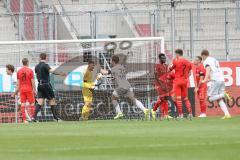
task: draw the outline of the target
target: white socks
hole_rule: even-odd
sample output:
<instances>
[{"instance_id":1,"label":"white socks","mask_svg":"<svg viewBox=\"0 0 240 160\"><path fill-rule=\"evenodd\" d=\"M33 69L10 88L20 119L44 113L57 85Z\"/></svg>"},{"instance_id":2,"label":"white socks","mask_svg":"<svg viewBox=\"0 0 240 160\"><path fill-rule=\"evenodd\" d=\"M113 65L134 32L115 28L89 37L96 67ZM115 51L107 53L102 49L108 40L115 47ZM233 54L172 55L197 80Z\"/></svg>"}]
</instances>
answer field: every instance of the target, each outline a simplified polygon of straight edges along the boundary
<instances>
[{"instance_id":1,"label":"white socks","mask_svg":"<svg viewBox=\"0 0 240 160\"><path fill-rule=\"evenodd\" d=\"M113 100L112 102L114 107L115 107L116 113L119 114L117 113L122 113L122 111L121 111L119 103L118 104L117 100ZM147 110L146 109L142 103L138 100L136 98L135 103L135 105L143 111Z\"/></svg>"},{"instance_id":2,"label":"white socks","mask_svg":"<svg viewBox=\"0 0 240 160\"><path fill-rule=\"evenodd\" d=\"M135 101L137 102L135 102L137 107L141 109L143 111L146 109L142 103L138 100L136 99Z\"/></svg>"},{"instance_id":3,"label":"white socks","mask_svg":"<svg viewBox=\"0 0 240 160\"><path fill-rule=\"evenodd\" d=\"M114 107L115 107L116 112L117 114L122 113L118 102L116 101L118 100L113 100L112 102Z\"/></svg>"},{"instance_id":4,"label":"white socks","mask_svg":"<svg viewBox=\"0 0 240 160\"><path fill-rule=\"evenodd\" d=\"M220 100L219 103L220 108L221 108L225 115L230 115L228 111L227 107L223 100Z\"/></svg>"}]
</instances>

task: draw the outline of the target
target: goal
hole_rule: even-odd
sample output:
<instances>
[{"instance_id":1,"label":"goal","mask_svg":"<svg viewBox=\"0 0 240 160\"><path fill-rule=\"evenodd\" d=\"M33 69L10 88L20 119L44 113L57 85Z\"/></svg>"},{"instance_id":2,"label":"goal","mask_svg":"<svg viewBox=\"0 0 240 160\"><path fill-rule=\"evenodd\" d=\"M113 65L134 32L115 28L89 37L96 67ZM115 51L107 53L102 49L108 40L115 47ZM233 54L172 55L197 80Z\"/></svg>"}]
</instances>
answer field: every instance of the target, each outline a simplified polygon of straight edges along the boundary
<instances>
[{"instance_id":1,"label":"goal","mask_svg":"<svg viewBox=\"0 0 240 160\"><path fill-rule=\"evenodd\" d=\"M1 41L0 44L1 67L0 72L0 123L16 123L21 122L21 116L18 99L11 97L14 87L12 83L12 77L6 74L5 64L11 64L15 66L16 70L20 68L22 58L28 58L32 69L39 63L39 53L47 53L48 57L47 61L49 65L59 71L67 73L66 77L51 75L51 82L56 96L58 113L61 119L68 121L75 121L80 120L82 108L84 103L82 95L82 86L84 73L87 67L87 63L90 58L96 62L95 71L96 75L100 68L111 69L110 59L114 55L118 55L120 59L120 63L126 67L127 71L127 77L134 91L135 95L146 107L150 108L157 98L153 83L154 79L154 66L157 61L157 54L165 52L164 45L164 37L145 37L143 38L124 38L94 39L72 40L21 41ZM102 83L93 90L93 110L89 119L112 119L115 114L115 111L111 103L111 96L115 86L111 75L102 77ZM118 101L126 119L142 119L142 112L130 103L123 97ZM53 120L47 101L38 116L41 121L49 121Z\"/></svg>"}]
</instances>

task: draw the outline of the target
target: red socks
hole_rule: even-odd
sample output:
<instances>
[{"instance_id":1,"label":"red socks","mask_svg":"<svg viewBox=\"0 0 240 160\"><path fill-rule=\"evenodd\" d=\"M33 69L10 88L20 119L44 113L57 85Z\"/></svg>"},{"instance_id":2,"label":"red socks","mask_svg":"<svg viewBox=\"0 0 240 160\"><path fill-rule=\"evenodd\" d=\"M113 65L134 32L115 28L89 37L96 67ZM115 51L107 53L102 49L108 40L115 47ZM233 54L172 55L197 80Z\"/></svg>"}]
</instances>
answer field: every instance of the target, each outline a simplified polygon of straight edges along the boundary
<instances>
[{"instance_id":1,"label":"red socks","mask_svg":"<svg viewBox=\"0 0 240 160\"><path fill-rule=\"evenodd\" d=\"M186 96L185 98L183 98L184 103L185 101L185 105L189 114L192 114L192 110L190 102L188 98Z\"/></svg>"},{"instance_id":2,"label":"red socks","mask_svg":"<svg viewBox=\"0 0 240 160\"><path fill-rule=\"evenodd\" d=\"M200 107L201 113L204 113L205 115L206 111L206 101L204 99L200 99Z\"/></svg>"},{"instance_id":3,"label":"red socks","mask_svg":"<svg viewBox=\"0 0 240 160\"><path fill-rule=\"evenodd\" d=\"M153 111L156 111L161 104L162 102L158 97L158 99L153 108Z\"/></svg>"},{"instance_id":4,"label":"red socks","mask_svg":"<svg viewBox=\"0 0 240 160\"><path fill-rule=\"evenodd\" d=\"M35 106L30 106L31 114L31 119L33 119L35 114Z\"/></svg>"},{"instance_id":5,"label":"red socks","mask_svg":"<svg viewBox=\"0 0 240 160\"><path fill-rule=\"evenodd\" d=\"M153 111L156 111L161 104L161 113L164 115L168 115L168 101L164 99L165 100L162 100L158 99L153 108Z\"/></svg>"},{"instance_id":6,"label":"red socks","mask_svg":"<svg viewBox=\"0 0 240 160\"><path fill-rule=\"evenodd\" d=\"M161 108L161 113L164 115L162 116L168 115L168 101L166 100L165 99L162 103Z\"/></svg>"},{"instance_id":7,"label":"red socks","mask_svg":"<svg viewBox=\"0 0 240 160\"><path fill-rule=\"evenodd\" d=\"M23 121L26 121L26 117L25 106L21 106L21 112Z\"/></svg>"},{"instance_id":8,"label":"red socks","mask_svg":"<svg viewBox=\"0 0 240 160\"><path fill-rule=\"evenodd\" d=\"M176 98L176 102L175 100L177 110L179 115L182 115L183 114L182 107L182 99L180 98Z\"/></svg>"}]
</instances>

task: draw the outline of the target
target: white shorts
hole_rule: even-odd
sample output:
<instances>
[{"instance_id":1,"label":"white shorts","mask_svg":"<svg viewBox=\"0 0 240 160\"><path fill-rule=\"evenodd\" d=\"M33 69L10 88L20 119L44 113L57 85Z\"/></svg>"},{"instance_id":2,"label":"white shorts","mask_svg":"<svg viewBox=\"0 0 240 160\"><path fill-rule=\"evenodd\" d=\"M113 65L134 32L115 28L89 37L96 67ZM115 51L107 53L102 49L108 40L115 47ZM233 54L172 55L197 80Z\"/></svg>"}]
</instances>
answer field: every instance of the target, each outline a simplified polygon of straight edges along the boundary
<instances>
[{"instance_id":1,"label":"white shorts","mask_svg":"<svg viewBox=\"0 0 240 160\"><path fill-rule=\"evenodd\" d=\"M116 88L113 92L113 96L117 97L117 98L121 97L132 98L134 97L133 89L132 88L126 89L120 88Z\"/></svg>"},{"instance_id":2,"label":"white shorts","mask_svg":"<svg viewBox=\"0 0 240 160\"><path fill-rule=\"evenodd\" d=\"M212 96L222 94L224 94L225 90L225 83L221 81L212 81L210 87L209 85L207 94L208 96Z\"/></svg>"}]
</instances>

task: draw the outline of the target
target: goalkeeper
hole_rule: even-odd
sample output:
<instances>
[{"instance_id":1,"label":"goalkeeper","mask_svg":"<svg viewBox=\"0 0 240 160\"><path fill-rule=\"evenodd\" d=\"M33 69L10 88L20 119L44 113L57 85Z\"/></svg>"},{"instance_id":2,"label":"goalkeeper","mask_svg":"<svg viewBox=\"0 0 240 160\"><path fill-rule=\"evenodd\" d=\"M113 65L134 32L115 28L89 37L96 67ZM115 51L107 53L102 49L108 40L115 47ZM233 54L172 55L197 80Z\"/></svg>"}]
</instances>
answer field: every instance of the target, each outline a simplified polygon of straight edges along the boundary
<instances>
[{"instance_id":1,"label":"goalkeeper","mask_svg":"<svg viewBox=\"0 0 240 160\"><path fill-rule=\"evenodd\" d=\"M82 93L84 101L84 105L82 109L82 119L84 120L88 120L90 113L92 110L93 92L93 91L95 87L95 81L93 75L94 75L93 72L95 65L94 61L93 60L89 60L88 62L88 66L84 74L83 82L83 86ZM101 77L97 77L97 81L99 78Z\"/></svg>"}]
</instances>

